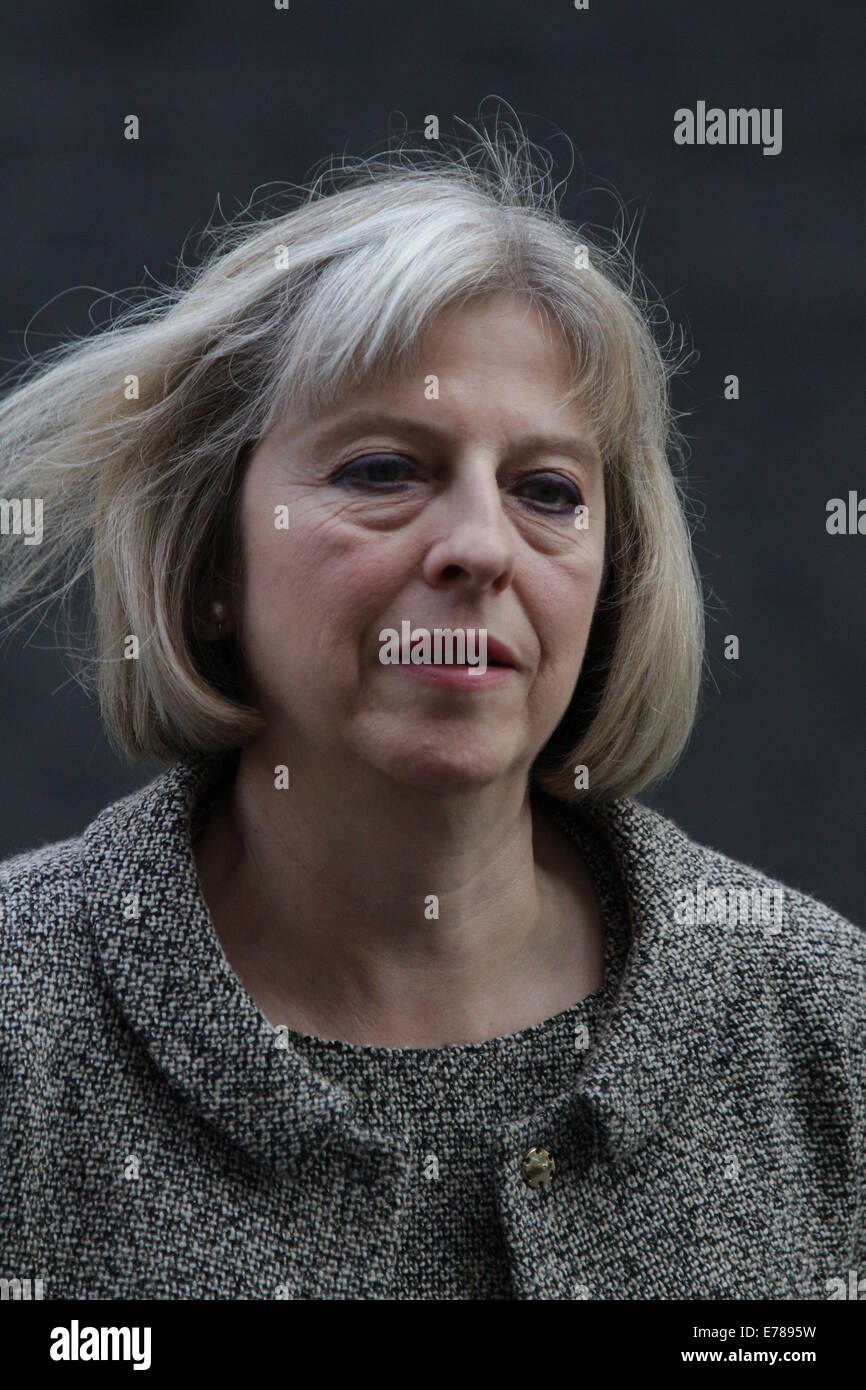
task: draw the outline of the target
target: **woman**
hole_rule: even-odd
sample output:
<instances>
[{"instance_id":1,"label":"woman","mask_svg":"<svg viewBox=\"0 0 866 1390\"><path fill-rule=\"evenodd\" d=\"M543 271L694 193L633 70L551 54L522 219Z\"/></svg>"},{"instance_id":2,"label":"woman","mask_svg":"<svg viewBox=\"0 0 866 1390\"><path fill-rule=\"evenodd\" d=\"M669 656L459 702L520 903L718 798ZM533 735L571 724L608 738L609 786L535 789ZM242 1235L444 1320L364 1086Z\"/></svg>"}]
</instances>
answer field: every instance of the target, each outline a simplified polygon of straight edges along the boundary
<instances>
[{"instance_id":1,"label":"woman","mask_svg":"<svg viewBox=\"0 0 866 1390\"><path fill-rule=\"evenodd\" d=\"M2 866L2 1269L7 1277L43 1279L45 1298L595 1299L820 1298L864 1261L864 940L829 908L705 847L633 798L674 766L694 722L702 659L702 608L680 488L667 459L676 441L667 395L673 364L654 340L633 265L564 222L529 147L482 138L481 155L412 153L363 164L283 214L238 222L185 284L61 353L9 396L1 412L4 497L44 499L43 544L4 548L4 602L44 582L71 556L94 587L99 698L109 736L128 758L167 760L167 772L102 812L80 837L14 857Z\"/></svg>"}]
</instances>

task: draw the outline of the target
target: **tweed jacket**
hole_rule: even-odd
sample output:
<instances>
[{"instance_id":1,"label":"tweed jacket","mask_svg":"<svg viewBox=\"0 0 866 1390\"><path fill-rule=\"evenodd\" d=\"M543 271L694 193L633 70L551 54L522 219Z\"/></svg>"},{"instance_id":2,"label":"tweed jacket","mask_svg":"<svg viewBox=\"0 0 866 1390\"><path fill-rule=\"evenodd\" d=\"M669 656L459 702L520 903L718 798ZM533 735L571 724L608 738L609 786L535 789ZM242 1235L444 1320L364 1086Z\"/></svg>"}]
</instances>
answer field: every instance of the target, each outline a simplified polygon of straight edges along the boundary
<instances>
[{"instance_id":1,"label":"tweed jacket","mask_svg":"<svg viewBox=\"0 0 866 1390\"><path fill-rule=\"evenodd\" d=\"M42 1279L46 1298L393 1299L402 1296L394 1260L413 1171L400 1136L359 1121L352 1095L318 1075L263 1017L224 958L199 888L192 852L201 792L220 760L192 756L101 812L82 835L7 859L0 867L0 1280ZM692 840L670 820L632 799L572 809L542 796L548 813L577 845L587 824L603 834L616 862L628 908L628 953L613 999L571 1090L546 1097L533 1114L511 1115L498 1128L490 1178L515 1299L825 1299L854 1272L865 1276L866 938L834 910ZM552 1177L541 1159L526 1167L532 1148L554 1157ZM420 1231L435 1262L437 1233Z\"/></svg>"}]
</instances>

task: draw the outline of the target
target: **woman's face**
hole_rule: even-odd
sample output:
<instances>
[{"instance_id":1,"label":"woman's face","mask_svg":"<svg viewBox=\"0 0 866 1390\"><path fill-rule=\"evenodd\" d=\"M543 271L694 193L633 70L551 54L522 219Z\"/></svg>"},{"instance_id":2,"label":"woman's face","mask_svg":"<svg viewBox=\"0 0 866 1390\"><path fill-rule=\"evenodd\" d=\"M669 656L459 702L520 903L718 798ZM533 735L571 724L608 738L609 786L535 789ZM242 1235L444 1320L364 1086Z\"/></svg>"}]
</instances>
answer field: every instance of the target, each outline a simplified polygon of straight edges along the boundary
<instances>
[{"instance_id":1,"label":"woman's face","mask_svg":"<svg viewBox=\"0 0 866 1390\"><path fill-rule=\"evenodd\" d=\"M250 684L247 694L268 719L267 745L280 760L349 775L361 765L416 788L442 792L482 786L525 772L560 720L578 679L602 572L604 545L603 466L586 417L576 405L557 411L555 401L567 384L565 350L555 328L523 298L501 294L442 314L426 334L418 373L359 390L317 419L295 419L264 437L249 459L240 503L245 576L241 610L241 640ZM490 664L495 640L509 648L515 664L470 676L422 665L382 664L380 634L387 628L402 634L405 620L412 628L486 631ZM288 530L275 523L279 507L288 507ZM588 527L575 525L581 503L588 508Z\"/></svg>"}]
</instances>

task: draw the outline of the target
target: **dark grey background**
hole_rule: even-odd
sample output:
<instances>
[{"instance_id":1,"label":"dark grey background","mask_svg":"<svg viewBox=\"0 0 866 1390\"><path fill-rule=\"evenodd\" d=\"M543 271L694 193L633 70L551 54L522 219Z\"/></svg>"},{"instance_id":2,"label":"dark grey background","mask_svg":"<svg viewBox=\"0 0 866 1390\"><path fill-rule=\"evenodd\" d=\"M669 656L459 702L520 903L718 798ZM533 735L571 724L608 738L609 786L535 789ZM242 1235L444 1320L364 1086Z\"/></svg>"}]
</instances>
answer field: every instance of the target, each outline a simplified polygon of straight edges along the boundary
<instances>
[{"instance_id":1,"label":"dark grey background","mask_svg":"<svg viewBox=\"0 0 866 1390\"><path fill-rule=\"evenodd\" d=\"M598 0L582 13L568 0L440 0L435 4L293 0L287 13L259 3L127 1L113 4L44 5L2 18L2 356L6 367L21 356L25 326L32 350L86 324L95 289L117 291L140 284L145 273L167 280L186 236L204 225L217 202L229 214L269 181L299 182L330 152L364 153L385 145L389 123L417 128L435 112L446 135L492 94L507 100L568 173L571 138L578 156L563 208L567 215L610 226L619 194L638 221L637 260L699 354L673 396L690 444L689 477L703 519L694 540L709 599L709 657L702 718L680 769L649 799L699 839L818 897L866 926L863 838L865 537L827 536L825 502L854 488L864 495L863 16L856 4ZM0 856L77 833L103 806L161 770L118 764L102 736L97 710L69 677L70 664L45 628L24 630L2 646L2 793ZM756 147L679 148L673 142L673 112L700 99L717 106L783 107L783 150L773 158ZM142 119L139 143L123 140L123 117L133 111ZM740 402L722 400L723 377L740 376ZM723 660L723 637L740 635L740 662Z\"/></svg>"}]
</instances>

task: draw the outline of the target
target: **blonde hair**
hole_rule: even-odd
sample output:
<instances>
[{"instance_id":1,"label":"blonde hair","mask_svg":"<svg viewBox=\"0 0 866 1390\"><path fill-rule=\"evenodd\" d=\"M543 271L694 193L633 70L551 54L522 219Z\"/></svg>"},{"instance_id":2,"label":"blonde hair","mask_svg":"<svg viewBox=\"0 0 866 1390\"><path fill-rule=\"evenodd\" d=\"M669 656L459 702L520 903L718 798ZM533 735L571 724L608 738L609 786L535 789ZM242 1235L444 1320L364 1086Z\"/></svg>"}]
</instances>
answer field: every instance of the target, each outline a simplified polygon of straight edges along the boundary
<instances>
[{"instance_id":1,"label":"blonde hair","mask_svg":"<svg viewBox=\"0 0 866 1390\"><path fill-rule=\"evenodd\" d=\"M359 385L415 366L422 333L443 307L504 290L525 296L561 328L572 361L573 399L587 408L604 458L607 520L606 570L582 670L569 710L532 769L543 788L565 800L632 795L670 771L689 738L696 712L703 658L703 608L685 513L686 497L667 456L683 454L669 402L669 381L677 367L653 332L654 305L622 239L608 248L562 218L549 167L520 129L498 126L492 135L472 127L476 143L412 149L402 145L376 157L345 159L302 188L289 210L260 216L248 209L209 233L214 245L194 270L181 263L175 285L146 291L144 304L127 306L106 326L33 358L0 407L0 495L43 499L46 522L41 545L3 540L0 607L64 575L50 599L65 597L82 578L90 580L98 695L109 740L131 762L241 746L263 729L262 715L242 700L242 653L232 639L206 644L197 633L202 595L217 575L240 584L243 564L235 538L237 496L248 449L288 413L317 414ZM589 790L574 791L576 765L589 768ZM138 660L123 658L129 634L141 637Z\"/></svg>"}]
</instances>

